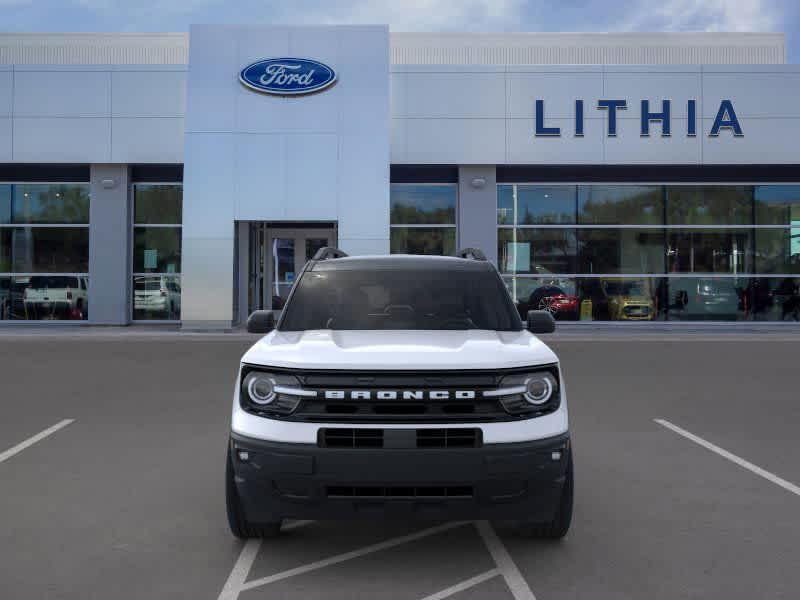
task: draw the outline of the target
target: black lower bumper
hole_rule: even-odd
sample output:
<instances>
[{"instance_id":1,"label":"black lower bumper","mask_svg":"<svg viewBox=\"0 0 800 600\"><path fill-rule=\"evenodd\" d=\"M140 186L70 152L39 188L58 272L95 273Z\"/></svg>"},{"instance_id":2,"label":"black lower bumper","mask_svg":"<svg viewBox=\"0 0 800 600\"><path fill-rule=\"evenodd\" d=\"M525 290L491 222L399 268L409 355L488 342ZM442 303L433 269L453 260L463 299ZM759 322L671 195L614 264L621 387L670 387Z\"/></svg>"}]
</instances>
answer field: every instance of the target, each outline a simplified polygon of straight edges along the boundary
<instances>
[{"instance_id":1,"label":"black lower bumper","mask_svg":"<svg viewBox=\"0 0 800 600\"><path fill-rule=\"evenodd\" d=\"M251 523L265 523L283 518L310 519L385 518L454 519L504 519L546 522L555 514L564 484L570 447L568 434L530 442L488 445L478 448L436 449L356 449L322 448L315 445L266 442L233 434L231 439L232 457L237 491L246 517Z\"/></svg>"}]
</instances>

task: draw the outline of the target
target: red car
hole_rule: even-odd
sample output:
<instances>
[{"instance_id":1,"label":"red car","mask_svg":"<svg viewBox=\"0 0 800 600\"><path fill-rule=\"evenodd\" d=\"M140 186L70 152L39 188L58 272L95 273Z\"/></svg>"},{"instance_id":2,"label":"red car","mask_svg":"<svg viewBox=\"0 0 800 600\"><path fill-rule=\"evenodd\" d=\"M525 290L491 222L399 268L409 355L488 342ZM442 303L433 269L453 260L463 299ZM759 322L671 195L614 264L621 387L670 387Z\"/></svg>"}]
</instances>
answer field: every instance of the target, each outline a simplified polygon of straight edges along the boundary
<instances>
[{"instance_id":1,"label":"red car","mask_svg":"<svg viewBox=\"0 0 800 600\"><path fill-rule=\"evenodd\" d=\"M556 319L577 319L579 308L579 301L578 296L565 293L561 288L551 285L547 285L538 288L531 293L528 303L528 310L546 310L552 314Z\"/></svg>"}]
</instances>

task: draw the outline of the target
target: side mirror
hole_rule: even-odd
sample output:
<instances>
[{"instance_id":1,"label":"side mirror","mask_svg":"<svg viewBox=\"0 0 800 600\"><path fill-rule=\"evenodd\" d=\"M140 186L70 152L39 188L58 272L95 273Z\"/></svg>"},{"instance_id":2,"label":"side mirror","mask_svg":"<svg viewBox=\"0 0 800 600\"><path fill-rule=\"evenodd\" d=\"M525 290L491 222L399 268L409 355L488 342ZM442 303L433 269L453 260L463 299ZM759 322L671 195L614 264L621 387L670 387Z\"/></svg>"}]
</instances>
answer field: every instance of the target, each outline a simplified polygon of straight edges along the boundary
<instances>
[{"instance_id":1,"label":"side mirror","mask_svg":"<svg viewBox=\"0 0 800 600\"><path fill-rule=\"evenodd\" d=\"M531 333L538 334L554 333L556 326L555 320L550 312L543 310L532 310L527 312L527 328Z\"/></svg>"},{"instance_id":2,"label":"side mirror","mask_svg":"<svg viewBox=\"0 0 800 600\"><path fill-rule=\"evenodd\" d=\"M247 329L248 333L268 333L274 329L281 311L257 310L250 315L247 321Z\"/></svg>"}]
</instances>

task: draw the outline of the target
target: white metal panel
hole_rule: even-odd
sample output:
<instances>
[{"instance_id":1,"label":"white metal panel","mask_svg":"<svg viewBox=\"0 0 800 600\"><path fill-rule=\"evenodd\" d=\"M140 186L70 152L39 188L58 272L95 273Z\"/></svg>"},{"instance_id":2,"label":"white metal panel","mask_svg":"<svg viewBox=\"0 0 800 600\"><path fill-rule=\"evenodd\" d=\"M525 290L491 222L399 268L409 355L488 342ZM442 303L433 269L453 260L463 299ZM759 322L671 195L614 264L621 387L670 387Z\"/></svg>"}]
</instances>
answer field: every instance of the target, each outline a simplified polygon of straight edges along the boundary
<instances>
[{"instance_id":1,"label":"white metal panel","mask_svg":"<svg viewBox=\"0 0 800 600\"><path fill-rule=\"evenodd\" d=\"M202 322L229 326L233 315L233 285L232 266L234 261L233 220L227 224L230 230L230 236L219 238L187 237L185 229L182 241L181 314L182 321L197 324Z\"/></svg>"},{"instance_id":2,"label":"white metal panel","mask_svg":"<svg viewBox=\"0 0 800 600\"><path fill-rule=\"evenodd\" d=\"M800 117L800 71L788 70L770 73L747 72L743 68L741 72L723 73L703 73L703 85L704 105L702 115L713 120L719 110L721 99L732 99L735 112L740 120L749 117Z\"/></svg>"},{"instance_id":3,"label":"white metal panel","mask_svg":"<svg viewBox=\"0 0 800 600\"><path fill-rule=\"evenodd\" d=\"M406 157L406 130L408 119L401 119L393 118L391 121L390 144L390 151L391 163L402 163L407 162Z\"/></svg>"},{"instance_id":4,"label":"white metal panel","mask_svg":"<svg viewBox=\"0 0 800 600\"><path fill-rule=\"evenodd\" d=\"M119 117L183 117L185 113L186 91L186 71L162 71L112 71L112 116Z\"/></svg>"},{"instance_id":5,"label":"white metal panel","mask_svg":"<svg viewBox=\"0 0 800 600\"><path fill-rule=\"evenodd\" d=\"M437 32L433 33L393 33L391 37L392 64L480 65L559 64L708 64L785 63L785 37L783 33L659 32L637 33L553 33L533 32L511 33L460 33Z\"/></svg>"},{"instance_id":6,"label":"white metal panel","mask_svg":"<svg viewBox=\"0 0 800 600\"><path fill-rule=\"evenodd\" d=\"M290 220L305 220L312 221L337 219L338 159L338 138L336 134L294 134L286 137L286 183L285 210L286 218Z\"/></svg>"},{"instance_id":7,"label":"white metal panel","mask_svg":"<svg viewBox=\"0 0 800 600\"><path fill-rule=\"evenodd\" d=\"M647 72L642 70L623 72L618 71L606 72L604 76L604 99L627 99L628 108L625 117L640 119L642 100L648 100L650 113L661 112L664 100L670 100L671 118L687 118L687 100L692 99L697 101L697 114L699 118L703 95L701 85L699 68L694 72L674 72L657 67ZM598 95L587 108L596 111Z\"/></svg>"},{"instance_id":8,"label":"white metal panel","mask_svg":"<svg viewBox=\"0 0 800 600\"><path fill-rule=\"evenodd\" d=\"M574 117L575 99L584 99L584 115L591 118L593 108L596 104L597 99L603 97L603 75L600 69L590 72L583 71L573 72L566 66L562 72L514 72L507 75L506 91L508 104L508 117L513 118L533 118L535 113L535 99L543 99L546 123L550 118L559 118Z\"/></svg>"},{"instance_id":9,"label":"white metal panel","mask_svg":"<svg viewBox=\"0 0 800 600\"><path fill-rule=\"evenodd\" d=\"M128 118L118 117L112 119L112 154L111 161L115 163L178 163L183 162L183 129L184 119L180 117L150 117Z\"/></svg>"},{"instance_id":10,"label":"white metal panel","mask_svg":"<svg viewBox=\"0 0 800 600\"><path fill-rule=\"evenodd\" d=\"M505 157L505 119L451 119L440 118L436 119L405 119L406 137L406 161L410 163L459 164L503 164Z\"/></svg>"},{"instance_id":11,"label":"white metal panel","mask_svg":"<svg viewBox=\"0 0 800 600\"><path fill-rule=\"evenodd\" d=\"M192 40L190 62L186 87L186 132L219 132L232 131L235 126L235 113L234 108L235 96L240 85L237 79L240 68L237 53L237 39L223 27L203 26L193 26L191 30Z\"/></svg>"},{"instance_id":12,"label":"white metal panel","mask_svg":"<svg viewBox=\"0 0 800 600\"><path fill-rule=\"evenodd\" d=\"M458 118L502 118L505 114L505 73L483 72L446 72L424 73L406 73L406 99L405 114L395 112L395 116Z\"/></svg>"},{"instance_id":13,"label":"white metal panel","mask_svg":"<svg viewBox=\"0 0 800 600\"><path fill-rule=\"evenodd\" d=\"M640 120L636 118L626 118L617 120L617 136L604 139L605 151L604 163L609 164L697 164L701 162L702 136L686 137L687 119L671 118L672 136L662 137L659 123L652 124L649 137L640 137Z\"/></svg>"},{"instance_id":14,"label":"white metal panel","mask_svg":"<svg viewBox=\"0 0 800 600\"><path fill-rule=\"evenodd\" d=\"M235 124L235 131L257 133L280 132L335 132L337 128L339 90L336 85L322 93L296 97L282 97L259 93L239 85L236 93Z\"/></svg>"},{"instance_id":15,"label":"white metal panel","mask_svg":"<svg viewBox=\"0 0 800 600\"><path fill-rule=\"evenodd\" d=\"M707 136L714 119L703 119L700 133L703 137L703 162L708 164L796 164L799 160L797 140L800 136L800 118L760 118L749 120L741 120L744 136L735 138L730 130L722 130L717 138Z\"/></svg>"},{"instance_id":16,"label":"white metal panel","mask_svg":"<svg viewBox=\"0 0 800 600\"><path fill-rule=\"evenodd\" d=\"M12 121L10 118L0 117L0 161L10 162L13 158L12 151Z\"/></svg>"},{"instance_id":17,"label":"white metal panel","mask_svg":"<svg viewBox=\"0 0 800 600\"><path fill-rule=\"evenodd\" d=\"M220 238L233 235L234 205L233 198L236 179L234 134L229 132L215 133L187 133L185 135L184 156L183 237Z\"/></svg>"},{"instance_id":18,"label":"white metal panel","mask_svg":"<svg viewBox=\"0 0 800 600\"><path fill-rule=\"evenodd\" d=\"M373 136L380 139L388 152L390 101L390 81L388 57L388 30L381 27L371 27L364 30L358 30L358 35L348 35L346 28L340 37L338 49L339 81L334 88L337 94L339 107L338 126L341 134L370 137L364 133L371 131ZM376 156L370 158L371 169L386 152L381 152Z\"/></svg>"},{"instance_id":19,"label":"white metal panel","mask_svg":"<svg viewBox=\"0 0 800 600\"><path fill-rule=\"evenodd\" d=\"M286 195L286 136L281 134L235 134L235 170L234 175L236 216L236 220L281 220L285 218L286 210L284 199ZM257 178L250 175L254 173L258 173Z\"/></svg>"},{"instance_id":20,"label":"white metal panel","mask_svg":"<svg viewBox=\"0 0 800 600\"><path fill-rule=\"evenodd\" d=\"M103 162L111 162L111 118L38 118L16 117L13 126L13 156L15 161L39 163L52 162L96 163Z\"/></svg>"},{"instance_id":21,"label":"white metal panel","mask_svg":"<svg viewBox=\"0 0 800 600\"><path fill-rule=\"evenodd\" d=\"M339 238L388 238L390 220L389 209L389 149L385 130L378 130L375 136L366 136L359 132L341 134L339 140L337 178L337 208L339 220Z\"/></svg>"},{"instance_id":22,"label":"white metal panel","mask_svg":"<svg viewBox=\"0 0 800 600\"><path fill-rule=\"evenodd\" d=\"M13 96L12 92L13 88L13 74L9 66L7 69L0 68L0 117L8 117L12 115L13 100Z\"/></svg>"},{"instance_id":23,"label":"white metal panel","mask_svg":"<svg viewBox=\"0 0 800 600\"><path fill-rule=\"evenodd\" d=\"M16 70L14 78L14 115L22 117L89 117L108 116L110 112L110 73L101 71L76 71L72 70L34 71L26 71Z\"/></svg>"},{"instance_id":24,"label":"white metal panel","mask_svg":"<svg viewBox=\"0 0 800 600\"><path fill-rule=\"evenodd\" d=\"M350 255L384 255L389 253L390 249L390 241L388 237L382 238L342 238L340 234L338 242L338 247Z\"/></svg>"},{"instance_id":25,"label":"white metal panel","mask_svg":"<svg viewBox=\"0 0 800 600\"><path fill-rule=\"evenodd\" d=\"M534 137L535 126L534 119L510 119L506 120L507 132L507 162L514 164L534 163L545 164L601 164L603 160L603 144L606 126L603 118L586 119L584 127L584 137L574 137L574 122L572 118L552 119L548 120L548 126L561 127L561 137Z\"/></svg>"}]
</instances>

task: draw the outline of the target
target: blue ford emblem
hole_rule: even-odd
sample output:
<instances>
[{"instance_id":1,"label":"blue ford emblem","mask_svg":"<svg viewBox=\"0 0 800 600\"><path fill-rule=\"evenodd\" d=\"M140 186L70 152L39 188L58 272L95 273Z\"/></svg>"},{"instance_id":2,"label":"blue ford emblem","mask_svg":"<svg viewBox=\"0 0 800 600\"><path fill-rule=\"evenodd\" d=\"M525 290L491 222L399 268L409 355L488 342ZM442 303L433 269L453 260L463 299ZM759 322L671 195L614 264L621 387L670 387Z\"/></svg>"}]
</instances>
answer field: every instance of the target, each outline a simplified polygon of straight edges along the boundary
<instances>
[{"instance_id":1,"label":"blue ford emblem","mask_svg":"<svg viewBox=\"0 0 800 600\"><path fill-rule=\"evenodd\" d=\"M279 95L300 95L320 91L332 85L336 80L336 72L325 64L313 60L294 58L275 58L261 60L251 64L242 69L239 76L240 81L246 86L256 91Z\"/></svg>"}]
</instances>

